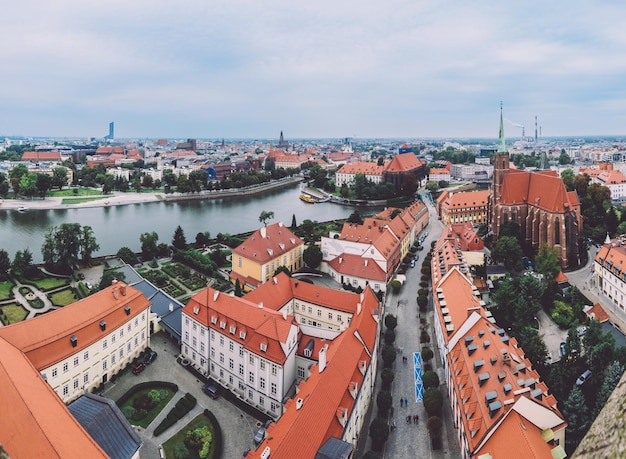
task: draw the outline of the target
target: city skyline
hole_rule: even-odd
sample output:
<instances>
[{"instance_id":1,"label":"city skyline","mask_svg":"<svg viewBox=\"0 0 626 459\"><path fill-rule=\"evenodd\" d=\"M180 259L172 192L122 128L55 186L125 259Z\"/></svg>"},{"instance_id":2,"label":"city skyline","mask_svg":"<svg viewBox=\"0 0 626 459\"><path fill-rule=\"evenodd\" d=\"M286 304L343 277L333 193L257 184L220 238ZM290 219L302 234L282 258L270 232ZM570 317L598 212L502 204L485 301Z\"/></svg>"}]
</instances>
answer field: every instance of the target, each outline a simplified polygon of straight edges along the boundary
<instances>
[{"instance_id":1,"label":"city skyline","mask_svg":"<svg viewBox=\"0 0 626 459\"><path fill-rule=\"evenodd\" d=\"M625 93L626 61L622 58L626 32L610 25L626 11L626 6L604 1L589 4L583 1L511 4L436 2L399 2L376 4L348 1L331 3L325 0L306 5L280 1L259 4L245 1L204 4L192 0L174 4L162 1L87 5L69 0L46 4L30 0L7 6L7 20L0 32L5 46L0 51L5 66L0 93L3 109L0 118L0 135L34 137L105 137L109 121L115 121L115 138L275 138L282 129L287 138L496 138L500 101L504 102L505 134L508 139L535 134L535 115L541 137L625 135L626 115Z\"/></svg>"}]
</instances>

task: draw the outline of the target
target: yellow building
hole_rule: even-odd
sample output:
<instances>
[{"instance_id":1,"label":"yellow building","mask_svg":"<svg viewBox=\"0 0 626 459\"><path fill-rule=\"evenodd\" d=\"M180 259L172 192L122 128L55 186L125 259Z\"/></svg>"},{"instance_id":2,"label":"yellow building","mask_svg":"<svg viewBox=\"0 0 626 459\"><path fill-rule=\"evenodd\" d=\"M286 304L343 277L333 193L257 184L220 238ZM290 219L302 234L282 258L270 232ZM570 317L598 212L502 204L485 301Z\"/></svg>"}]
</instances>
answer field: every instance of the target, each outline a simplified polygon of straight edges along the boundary
<instances>
[{"instance_id":1,"label":"yellow building","mask_svg":"<svg viewBox=\"0 0 626 459\"><path fill-rule=\"evenodd\" d=\"M274 274L278 267L285 266L292 272L298 271L303 265L303 241L289 230L282 222L261 228L253 233L246 241L232 251L232 269L230 277L234 284L238 279L244 291L249 291L268 281Z\"/></svg>"}]
</instances>

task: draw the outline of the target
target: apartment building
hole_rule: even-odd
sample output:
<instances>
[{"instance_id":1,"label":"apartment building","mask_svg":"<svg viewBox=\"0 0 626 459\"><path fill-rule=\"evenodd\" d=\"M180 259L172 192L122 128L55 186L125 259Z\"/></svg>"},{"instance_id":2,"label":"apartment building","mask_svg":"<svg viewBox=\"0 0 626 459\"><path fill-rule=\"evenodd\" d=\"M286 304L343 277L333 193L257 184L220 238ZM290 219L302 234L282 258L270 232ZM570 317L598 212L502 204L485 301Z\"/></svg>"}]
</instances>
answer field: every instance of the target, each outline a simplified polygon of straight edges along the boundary
<instances>
[{"instance_id":1,"label":"apartment building","mask_svg":"<svg viewBox=\"0 0 626 459\"><path fill-rule=\"evenodd\" d=\"M612 302L613 306L626 312L626 302L625 298L626 290L626 236L622 235L614 239L607 239L604 244L598 251L594 260L594 281L598 289Z\"/></svg>"},{"instance_id":2,"label":"apartment building","mask_svg":"<svg viewBox=\"0 0 626 459\"><path fill-rule=\"evenodd\" d=\"M472 223L476 224L487 223L489 206L489 202L491 191L486 190L480 191L452 192L445 191L437 200L437 205L441 219L444 224Z\"/></svg>"}]
</instances>

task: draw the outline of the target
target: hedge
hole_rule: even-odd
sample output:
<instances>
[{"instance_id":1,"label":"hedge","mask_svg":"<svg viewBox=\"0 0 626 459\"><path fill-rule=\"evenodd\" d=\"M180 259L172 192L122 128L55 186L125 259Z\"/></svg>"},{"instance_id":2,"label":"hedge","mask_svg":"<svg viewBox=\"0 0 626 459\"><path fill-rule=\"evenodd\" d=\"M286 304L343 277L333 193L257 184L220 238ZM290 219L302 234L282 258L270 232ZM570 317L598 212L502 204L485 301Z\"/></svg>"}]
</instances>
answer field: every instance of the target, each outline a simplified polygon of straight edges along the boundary
<instances>
[{"instance_id":1,"label":"hedge","mask_svg":"<svg viewBox=\"0 0 626 459\"><path fill-rule=\"evenodd\" d=\"M203 414L208 417L210 421L214 428L213 437L214 452L213 457L215 459L220 459L222 455L223 441L222 433L221 428L217 419L213 413L209 410L205 408Z\"/></svg>"},{"instance_id":2,"label":"hedge","mask_svg":"<svg viewBox=\"0 0 626 459\"><path fill-rule=\"evenodd\" d=\"M174 424L192 410L195 406L197 402L196 398L187 392L182 398L178 400L175 406L171 409L163 420L154 430L154 436L158 436Z\"/></svg>"},{"instance_id":3,"label":"hedge","mask_svg":"<svg viewBox=\"0 0 626 459\"><path fill-rule=\"evenodd\" d=\"M171 389L175 394L178 390L178 386L173 383L161 381L151 381L140 383L134 386L130 389L117 400L116 403L119 407L123 406L127 401L140 391L146 388L154 388L163 387Z\"/></svg>"}]
</instances>

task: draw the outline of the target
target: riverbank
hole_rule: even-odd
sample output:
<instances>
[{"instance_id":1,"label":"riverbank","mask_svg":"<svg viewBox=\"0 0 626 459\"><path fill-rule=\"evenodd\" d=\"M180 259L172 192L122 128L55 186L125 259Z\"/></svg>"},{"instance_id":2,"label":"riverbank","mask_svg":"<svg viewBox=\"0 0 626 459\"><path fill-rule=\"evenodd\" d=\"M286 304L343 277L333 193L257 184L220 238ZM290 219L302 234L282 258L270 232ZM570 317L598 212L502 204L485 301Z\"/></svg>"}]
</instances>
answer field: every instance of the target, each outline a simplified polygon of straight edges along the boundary
<instances>
[{"instance_id":1,"label":"riverbank","mask_svg":"<svg viewBox=\"0 0 626 459\"><path fill-rule=\"evenodd\" d=\"M93 200L74 203L69 202L73 198L63 197L48 197L44 199L35 198L31 200L23 199L12 199L0 200L0 210L20 210L24 211L33 210L63 209L105 207L163 201L170 202L196 200L219 199L233 197L251 196L267 191L286 187L302 181L302 177L291 177L243 189L234 189L214 191L207 191L191 194L173 193L169 194L161 193L151 193L115 192L108 195L86 197ZM81 201L84 197L75 197L76 201Z\"/></svg>"}]
</instances>

